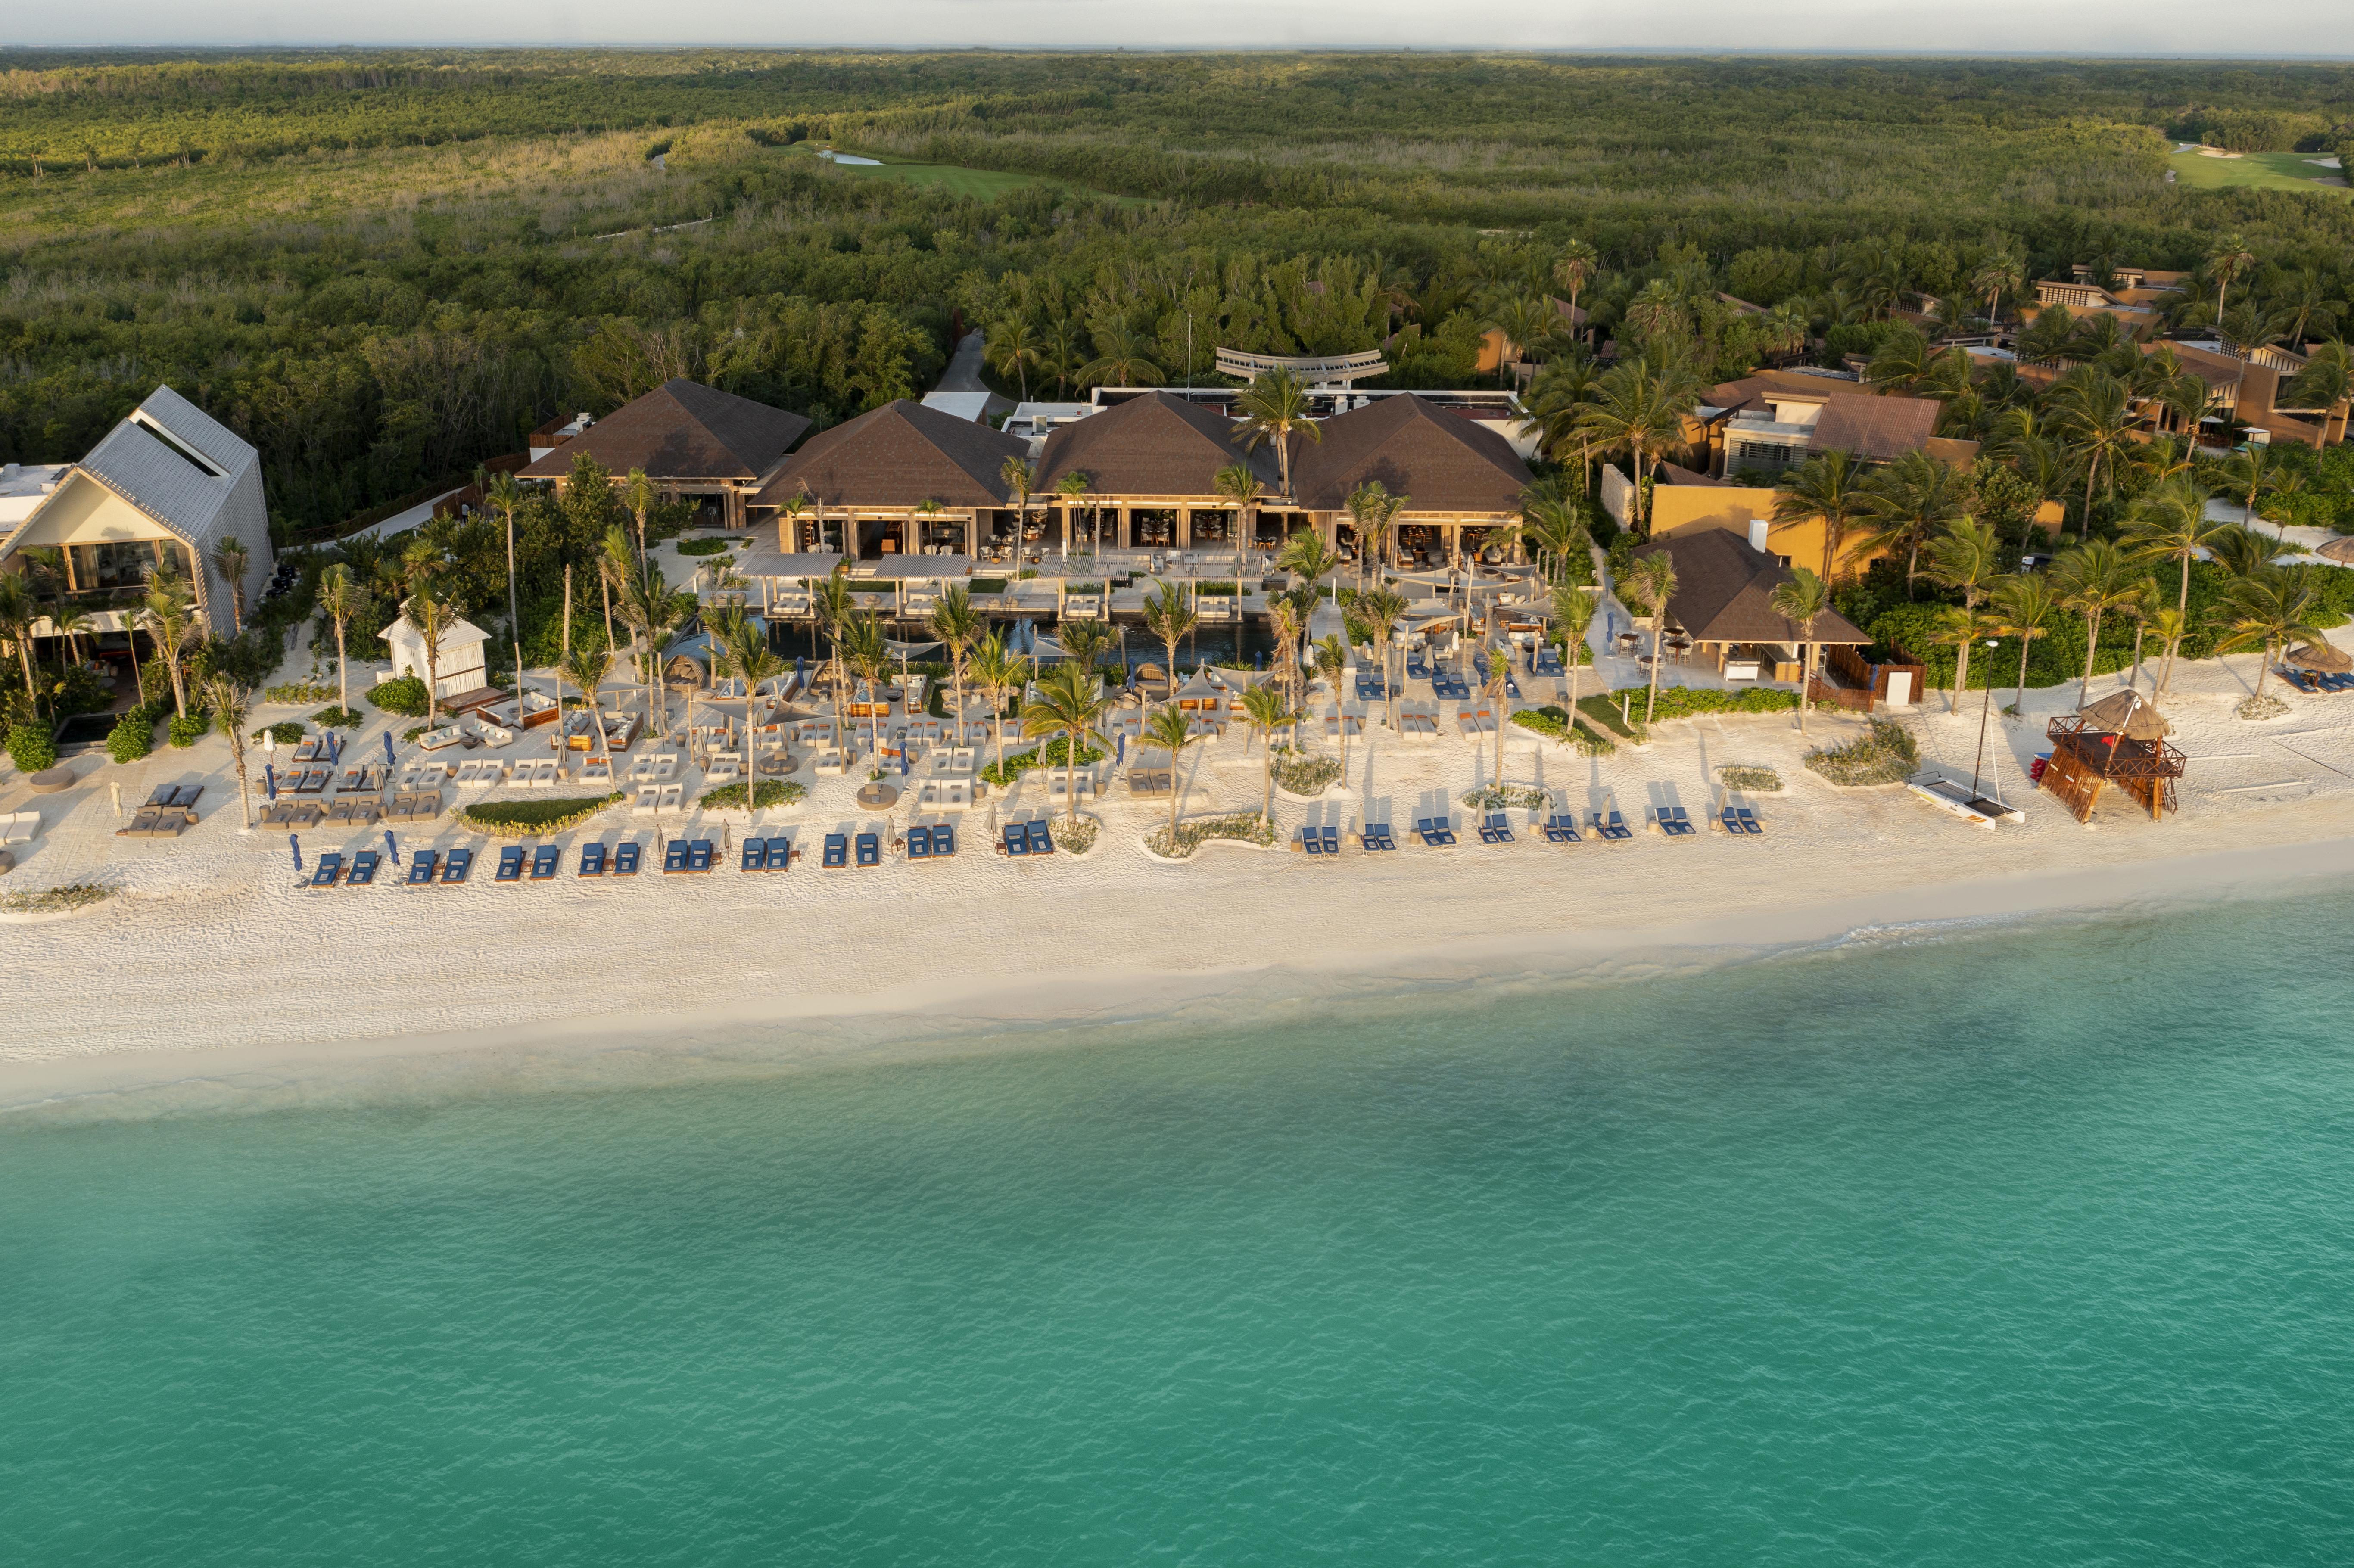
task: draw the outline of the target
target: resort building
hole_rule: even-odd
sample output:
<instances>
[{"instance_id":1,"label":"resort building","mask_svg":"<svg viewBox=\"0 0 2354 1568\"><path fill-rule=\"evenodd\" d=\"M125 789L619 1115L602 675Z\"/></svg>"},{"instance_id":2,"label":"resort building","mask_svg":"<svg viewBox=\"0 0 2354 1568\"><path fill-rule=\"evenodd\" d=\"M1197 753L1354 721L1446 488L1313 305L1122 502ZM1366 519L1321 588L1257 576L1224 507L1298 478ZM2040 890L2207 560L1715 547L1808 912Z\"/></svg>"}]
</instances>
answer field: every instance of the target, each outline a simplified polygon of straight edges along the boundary
<instances>
[{"instance_id":1,"label":"resort building","mask_svg":"<svg viewBox=\"0 0 2354 1568\"><path fill-rule=\"evenodd\" d=\"M781 463L747 503L748 521L777 524L779 554L834 553L864 559L925 555L973 556L995 529L1011 528L1014 493L1005 472L1008 459L1028 458L1029 443L982 424L901 398L822 432ZM796 524L787 510L797 500L804 507Z\"/></svg>"},{"instance_id":2,"label":"resort building","mask_svg":"<svg viewBox=\"0 0 2354 1568\"><path fill-rule=\"evenodd\" d=\"M488 633L462 618L451 618L443 628L429 662L423 636L408 618L408 603L402 603L400 616L378 635L390 646L392 678L413 676L421 681L430 680L434 695L443 707L458 709L495 699L501 693L488 684L485 657Z\"/></svg>"},{"instance_id":3,"label":"resort building","mask_svg":"<svg viewBox=\"0 0 2354 1568\"><path fill-rule=\"evenodd\" d=\"M619 482L632 470L643 470L665 499L696 498L705 517L722 526L744 526L748 499L776 474L791 447L812 425L808 418L678 377L590 423L582 416L561 429L535 432L530 446L536 458L520 471L520 478L566 483L573 464L583 455L593 459Z\"/></svg>"},{"instance_id":4,"label":"resort building","mask_svg":"<svg viewBox=\"0 0 2354 1568\"><path fill-rule=\"evenodd\" d=\"M1845 450L1868 461L1887 461L1923 450L1958 466L1967 466L1977 455L1976 442L1940 440L1934 433L1944 406L1936 399L1877 394L1859 385L1790 372L1763 371L1712 388L1694 415L1709 441L1710 471L1720 477L1749 471L1770 477L1823 450Z\"/></svg>"},{"instance_id":5,"label":"resort building","mask_svg":"<svg viewBox=\"0 0 2354 1568\"><path fill-rule=\"evenodd\" d=\"M1241 509L1215 488L1218 471L1238 464L1248 468L1271 502L1255 510L1259 542L1281 539L1298 519L1282 507L1278 467L1272 441L1246 450L1236 425L1221 412L1169 392L1155 389L1055 429L1044 443L1032 488L1052 506L1024 525L1048 549L1097 543L1109 547L1232 549L1239 536ZM1073 498L1060 493L1066 482L1080 487Z\"/></svg>"},{"instance_id":6,"label":"resort building","mask_svg":"<svg viewBox=\"0 0 2354 1568\"><path fill-rule=\"evenodd\" d=\"M243 606L256 603L275 569L258 451L168 387L159 387L78 462L40 482L40 493L0 548L0 570L24 569L27 550L54 550L63 587L94 633L127 633L155 575L171 573L193 587L197 613L217 635L231 635ZM233 542L245 552L238 581L228 581L218 558L223 546ZM50 635L46 620L35 627L36 636Z\"/></svg>"},{"instance_id":7,"label":"resort building","mask_svg":"<svg viewBox=\"0 0 2354 1568\"><path fill-rule=\"evenodd\" d=\"M1376 400L1320 422L1317 440L1294 440L1291 459L1296 502L1329 541L1354 552L1364 548L1346 511L1349 496L1369 482L1407 501L1390 530L1400 559L1447 565L1501 546L1489 535L1518 522L1532 473L1519 451L1500 433L1425 396L1408 393Z\"/></svg>"},{"instance_id":8,"label":"resort building","mask_svg":"<svg viewBox=\"0 0 2354 1568\"><path fill-rule=\"evenodd\" d=\"M1701 529L1651 542L1637 549L1637 557L1665 551L1674 563L1677 585L1668 605L1664 645L1670 658L1702 662L1728 681L1799 681L1804 673L1804 647L1860 649L1872 640L1837 612L1827 610L1809 630L1772 609L1771 595L1792 573L1765 546L1762 524L1749 541L1723 530Z\"/></svg>"}]
</instances>

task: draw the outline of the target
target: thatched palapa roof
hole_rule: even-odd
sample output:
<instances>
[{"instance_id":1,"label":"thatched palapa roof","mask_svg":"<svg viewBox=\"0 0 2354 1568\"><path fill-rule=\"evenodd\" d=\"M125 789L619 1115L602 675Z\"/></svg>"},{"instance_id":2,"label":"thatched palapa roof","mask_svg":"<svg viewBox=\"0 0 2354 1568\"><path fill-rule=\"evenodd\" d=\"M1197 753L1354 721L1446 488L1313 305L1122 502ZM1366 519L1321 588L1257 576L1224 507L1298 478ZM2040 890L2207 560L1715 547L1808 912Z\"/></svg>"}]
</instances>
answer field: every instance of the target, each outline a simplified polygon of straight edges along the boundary
<instances>
[{"instance_id":1,"label":"thatched palapa roof","mask_svg":"<svg viewBox=\"0 0 2354 1568\"><path fill-rule=\"evenodd\" d=\"M2146 695L2135 689L2117 692L2079 709L2078 715L2091 730L2100 733L2118 735L2136 741L2155 742L2172 733L2172 726Z\"/></svg>"},{"instance_id":2,"label":"thatched palapa roof","mask_svg":"<svg viewBox=\"0 0 2354 1568\"><path fill-rule=\"evenodd\" d=\"M2286 655L2285 662L2301 669L2325 673L2343 673L2354 671L2354 656L2328 642L2303 644Z\"/></svg>"}]
</instances>

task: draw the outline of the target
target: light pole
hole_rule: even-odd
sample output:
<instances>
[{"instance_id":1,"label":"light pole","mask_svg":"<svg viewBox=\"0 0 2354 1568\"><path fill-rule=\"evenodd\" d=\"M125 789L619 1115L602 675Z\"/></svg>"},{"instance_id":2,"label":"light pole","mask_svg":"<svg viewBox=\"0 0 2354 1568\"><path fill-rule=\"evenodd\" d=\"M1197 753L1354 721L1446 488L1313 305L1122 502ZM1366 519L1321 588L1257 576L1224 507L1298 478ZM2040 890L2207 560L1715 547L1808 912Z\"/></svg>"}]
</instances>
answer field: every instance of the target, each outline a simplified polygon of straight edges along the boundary
<instances>
[{"instance_id":1,"label":"light pole","mask_svg":"<svg viewBox=\"0 0 2354 1568\"><path fill-rule=\"evenodd\" d=\"M1990 679L1982 704L1981 728L1974 768L1970 796L1975 800L1978 795L1979 770L1982 765L1985 741L1990 709L1992 683ZM1998 646L1998 642L1990 638L1985 644L1990 654Z\"/></svg>"}]
</instances>

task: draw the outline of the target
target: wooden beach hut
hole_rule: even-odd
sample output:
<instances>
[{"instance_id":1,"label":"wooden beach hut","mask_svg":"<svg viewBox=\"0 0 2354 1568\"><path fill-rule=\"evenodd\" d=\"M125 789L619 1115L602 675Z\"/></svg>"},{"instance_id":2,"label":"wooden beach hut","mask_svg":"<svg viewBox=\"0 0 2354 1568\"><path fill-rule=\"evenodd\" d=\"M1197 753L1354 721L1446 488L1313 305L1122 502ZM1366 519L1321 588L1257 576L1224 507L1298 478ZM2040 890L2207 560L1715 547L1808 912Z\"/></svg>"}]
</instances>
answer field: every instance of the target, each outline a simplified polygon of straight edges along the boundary
<instances>
[{"instance_id":1,"label":"wooden beach hut","mask_svg":"<svg viewBox=\"0 0 2354 1568\"><path fill-rule=\"evenodd\" d=\"M2114 694L2050 723L2047 733L2053 748L2038 785L2066 802L2080 822L2089 821L2105 787L2114 782L2145 807L2154 821L2177 806L2175 781L2184 774L2185 756L2165 741L2172 727L2149 699L2137 689Z\"/></svg>"}]
</instances>

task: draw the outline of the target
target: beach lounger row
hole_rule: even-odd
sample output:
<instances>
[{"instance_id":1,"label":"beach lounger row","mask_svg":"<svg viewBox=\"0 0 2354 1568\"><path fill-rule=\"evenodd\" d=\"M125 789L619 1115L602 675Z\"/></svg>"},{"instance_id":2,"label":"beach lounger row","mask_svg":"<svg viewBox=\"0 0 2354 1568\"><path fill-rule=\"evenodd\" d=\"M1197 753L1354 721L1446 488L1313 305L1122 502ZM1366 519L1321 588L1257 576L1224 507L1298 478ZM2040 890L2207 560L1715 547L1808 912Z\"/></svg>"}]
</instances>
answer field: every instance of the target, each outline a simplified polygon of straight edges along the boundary
<instances>
[{"instance_id":1,"label":"beach lounger row","mask_svg":"<svg viewBox=\"0 0 2354 1568\"><path fill-rule=\"evenodd\" d=\"M716 858L716 846L710 839L668 841L662 869L664 874L707 874L713 870Z\"/></svg>"},{"instance_id":2,"label":"beach lounger row","mask_svg":"<svg viewBox=\"0 0 2354 1568\"><path fill-rule=\"evenodd\" d=\"M324 795L332 777L330 771L323 768L313 768L298 771L291 771L282 778L279 786L281 792L300 795Z\"/></svg>"},{"instance_id":3,"label":"beach lounger row","mask_svg":"<svg viewBox=\"0 0 2354 1568\"><path fill-rule=\"evenodd\" d=\"M1294 852L1314 856L1338 856L1341 853L1341 829L1336 825L1308 825L1301 828L1292 845Z\"/></svg>"},{"instance_id":4,"label":"beach lounger row","mask_svg":"<svg viewBox=\"0 0 2354 1568\"><path fill-rule=\"evenodd\" d=\"M1649 813L1649 826L1655 832L1670 837L1691 836L1696 832L1696 826L1691 821L1686 809L1680 806L1653 808Z\"/></svg>"},{"instance_id":5,"label":"beach lounger row","mask_svg":"<svg viewBox=\"0 0 2354 1568\"><path fill-rule=\"evenodd\" d=\"M652 814L660 811L684 810L684 785L678 783L641 785L637 790L631 808L633 814Z\"/></svg>"},{"instance_id":6,"label":"beach lounger row","mask_svg":"<svg viewBox=\"0 0 2354 1568\"><path fill-rule=\"evenodd\" d=\"M674 752L644 753L636 758L629 773L630 781L636 783L662 782L675 777L680 760L679 754Z\"/></svg>"},{"instance_id":7,"label":"beach lounger row","mask_svg":"<svg viewBox=\"0 0 2354 1568\"><path fill-rule=\"evenodd\" d=\"M1376 824L1366 824L1360 830L1359 838L1362 848L1372 853L1392 853L1397 849L1391 824L1384 822Z\"/></svg>"},{"instance_id":8,"label":"beach lounger row","mask_svg":"<svg viewBox=\"0 0 2354 1568\"><path fill-rule=\"evenodd\" d=\"M623 877L637 874L642 863L642 847L633 841L626 841L610 850L600 840L581 844L577 874L584 878L598 878L608 874L609 867L612 875Z\"/></svg>"},{"instance_id":9,"label":"beach lounger row","mask_svg":"<svg viewBox=\"0 0 2354 1568\"><path fill-rule=\"evenodd\" d=\"M1490 813L1485 817L1479 830L1481 842L1490 844L1508 844L1517 842L1505 813Z\"/></svg>"},{"instance_id":10,"label":"beach lounger row","mask_svg":"<svg viewBox=\"0 0 2354 1568\"><path fill-rule=\"evenodd\" d=\"M1053 854L1055 850L1049 824L1042 820L1003 824L998 853L1013 857L1021 857Z\"/></svg>"},{"instance_id":11,"label":"beach lounger row","mask_svg":"<svg viewBox=\"0 0 2354 1568\"><path fill-rule=\"evenodd\" d=\"M1589 832L1596 837L1607 842L1630 841L1634 833L1617 809L1613 808L1606 813L1598 810L1589 813Z\"/></svg>"},{"instance_id":12,"label":"beach lounger row","mask_svg":"<svg viewBox=\"0 0 2354 1568\"><path fill-rule=\"evenodd\" d=\"M323 820L330 826L372 826L382 814L381 800L372 796L362 797L339 799L327 808Z\"/></svg>"},{"instance_id":13,"label":"beach lounger row","mask_svg":"<svg viewBox=\"0 0 2354 1568\"><path fill-rule=\"evenodd\" d=\"M382 789L386 771L381 764L356 764L343 769L336 784L337 791L347 792L354 791L376 792Z\"/></svg>"},{"instance_id":14,"label":"beach lounger row","mask_svg":"<svg viewBox=\"0 0 2354 1568\"><path fill-rule=\"evenodd\" d=\"M372 885L382 858L377 851L359 851L352 856L347 867L344 856L334 853L323 853L317 857L308 885L314 889L337 886L340 883L355 887Z\"/></svg>"},{"instance_id":15,"label":"beach lounger row","mask_svg":"<svg viewBox=\"0 0 2354 1568\"><path fill-rule=\"evenodd\" d=\"M1456 846L1458 841L1447 817L1428 819L1417 819L1413 836L1419 840L1426 848L1448 848Z\"/></svg>"},{"instance_id":16,"label":"beach lounger row","mask_svg":"<svg viewBox=\"0 0 2354 1568\"><path fill-rule=\"evenodd\" d=\"M1354 684L1357 698L1362 704L1385 700L1387 694L1385 683L1377 676L1359 676Z\"/></svg>"},{"instance_id":17,"label":"beach lounger row","mask_svg":"<svg viewBox=\"0 0 2354 1568\"><path fill-rule=\"evenodd\" d=\"M466 760L457 765L454 776L455 786L460 789L486 788L501 784L506 779L508 765L502 759L482 758Z\"/></svg>"},{"instance_id":18,"label":"beach lounger row","mask_svg":"<svg viewBox=\"0 0 2354 1568\"><path fill-rule=\"evenodd\" d=\"M190 825L196 821L196 806L203 792L203 785L162 785L154 791L143 809L152 808L161 811L181 813Z\"/></svg>"},{"instance_id":19,"label":"beach lounger row","mask_svg":"<svg viewBox=\"0 0 2354 1568\"><path fill-rule=\"evenodd\" d=\"M516 763L508 778L508 785L513 788L551 789L564 777L559 764L554 758Z\"/></svg>"},{"instance_id":20,"label":"beach lounger row","mask_svg":"<svg viewBox=\"0 0 2354 1568\"><path fill-rule=\"evenodd\" d=\"M447 763L434 761L409 765L400 770L395 784L398 792L412 792L422 789L437 789L449 779L451 769Z\"/></svg>"},{"instance_id":21,"label":"beach lounger row","mask_svg":"<svg viewBox=\"0 0 2354 1568\"><path fill-rule=\"evenodd\" d=\"M1764 836L1765 829L1751 807L1728 804L1722 809L1719 821L1723 831L1729 834L1738 836Z\"/></svg>"},{"instance_id":22,"label":"beach lounger row","mask_svg":"<svg viewBox=\"0 0 2354 1568\"><path fill-rule=\"evenodd\" d=\"M739 869L744 872L779 872L788 870L794 854L788 836L779 835L770 837L755 837L745 840L742 847Z\"/></svg>"},{"instance_id":23,"label":"beach lounger row","mask_svg":"<svg viewBox=\"0 0 2354 1568\"><path fill-rule=\"evenodd\" d=\"M2327 673L2282 666L2277 671L2282 679L2305 694L2332 694L2354 690L2354 673Z\"/></svg>"},{"instance_id":24,"label":"beach lounger row","mask_svg":"<svg viewBox=\"0 0 2354 1568\"><path fill-rule=\"evenodd\" d=\"M1540 830L1546 842L1562 844L1581 842L1582 839L1573 816L1556 813L1546 818Z\"/></svg>"},{"instance_id":25,"label":"beach lounger row","mask_svg":"<svg viewBox=\"0 0 2354 1568\"><path fill-rule=\"evenodd\" d=\"M395 793L384 811L384 821L392 823L415 823L433 821L440 816L443 804L440 790L433 789Z\"/></svg>"},{"instance_id":26,"label":"beach lounger row","mask_svg":"<svg viewBox=\"0 0 2354 1568\"><path fill-rule=\"evenodd\" d=\"M315 801L281 801L265 808L261 817L262 825L298 828L307 828L316 825L323 817L323 809Z\"/></svg>"},{"instance_id":27,"label":"beach lounger row","mask_svg":"<svg viewBox=\"0 0 2354 1568\"><path fill-rule=\"evenodd\" d=\"M834 833L824 836L822 855L822 867L827 869L843 869L854 863L860 868L875 868L881 864L881 841L879 833L862 832L855 835Z\"/></svg>"},{"instance_id":28,"label":"beach lounger row","mask_svg":"<svg viewBox=\"0 0 2354 1568\"><path fill-rule=\"evenodd\" d=\"M953 858L957 849L954 825L942 823L927 826L910 826L906 836L906 853L907 860L928 862Z\"/></svg>"},{"instance_id":29,"label":"beach lounger row","mask_svg":"<svg viewBox=\"0 0 2354 1568\"><path fill-rule=\"evenodd\" d=\"M186 831L191 820L188 815L174 810L149 806L137 810L129 825L116 831L116 836L133 838L175 838Z\"/></svg>"},{"instance_id":30,"label":"beach lounger row","mask_svg":"<svg viewBox=\"0 0 2354 1568\"><path fill-rule=\"evenodd\" d=\"M1560 652L1548 643L1539 645L1535 651L1532 667L1532 673L1541 677L1562 677L1565 673Z\"/></svg>"}]
</instances>

